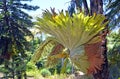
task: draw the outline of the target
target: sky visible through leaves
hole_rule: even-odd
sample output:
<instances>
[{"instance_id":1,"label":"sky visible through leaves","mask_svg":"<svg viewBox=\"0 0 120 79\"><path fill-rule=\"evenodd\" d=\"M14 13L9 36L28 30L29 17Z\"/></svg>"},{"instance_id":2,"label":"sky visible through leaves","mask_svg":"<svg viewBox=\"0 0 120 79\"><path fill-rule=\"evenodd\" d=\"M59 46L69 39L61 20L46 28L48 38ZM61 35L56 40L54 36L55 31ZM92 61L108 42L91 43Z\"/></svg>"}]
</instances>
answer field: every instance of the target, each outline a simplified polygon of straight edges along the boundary
<instances>
[{"instance_id":1,"label":"sky visible through leaves","mask_svg":"<svg viewBox=\"0 0 120 79\"><path fill-rule=\"evenodd\" d=\"M36 6L36 5L40 7L38 10L34 11L26 11L28 14L34 17L37 16L41 16L42 12L42 10L49 9L50 9L50 7L54 8L55 6L56 10L56 11L64 9L64 10L68 10L67 9L70 3L70 0L33 0L29 2L27 1L26 3L24 0L24 4L25 3Z\"/></svg>"}]
</instances>

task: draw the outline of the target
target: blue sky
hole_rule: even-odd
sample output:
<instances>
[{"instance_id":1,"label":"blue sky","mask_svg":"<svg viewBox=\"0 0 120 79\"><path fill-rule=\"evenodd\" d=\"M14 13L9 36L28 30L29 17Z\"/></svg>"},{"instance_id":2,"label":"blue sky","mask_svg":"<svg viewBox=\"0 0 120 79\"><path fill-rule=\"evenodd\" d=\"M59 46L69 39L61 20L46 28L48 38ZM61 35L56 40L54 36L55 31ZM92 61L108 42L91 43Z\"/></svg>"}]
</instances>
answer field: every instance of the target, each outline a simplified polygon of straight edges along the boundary
<instances>
[{"instance_id":1,"label":"blue sky","mask_svg":"<svg viewBox=\"0 0 120 79\"><path fill-rule=\"evenodd\" d=\"M33 16L40 16L42 14L42 10L46 9L50 9L51 6L52 8L55 7L56 8L56 12L57 11L62 9L67 10L69 3L70 5L69 1L71 0L32 0L31 2L27 2L27 4L34 5L36 5L40 7L38 10L34 11L27 11L27 14L28 12L31 16L35 17Z\"/></svg>"}]
</instances>

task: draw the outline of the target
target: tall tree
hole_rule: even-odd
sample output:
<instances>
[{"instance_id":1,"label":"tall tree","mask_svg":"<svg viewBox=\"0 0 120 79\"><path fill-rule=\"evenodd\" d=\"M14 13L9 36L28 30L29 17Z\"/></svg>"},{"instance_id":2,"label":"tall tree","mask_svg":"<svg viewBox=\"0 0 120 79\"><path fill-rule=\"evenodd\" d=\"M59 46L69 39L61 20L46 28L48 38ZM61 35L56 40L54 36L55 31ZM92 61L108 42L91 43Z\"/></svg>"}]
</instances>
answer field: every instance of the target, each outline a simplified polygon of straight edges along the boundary
<instances>
[{"instance_id":1,"label":"tall tree","mask_svg":"<svg viewBox=\"0 0 120 79\"><path fill-rule=\"evenodd\" d=\"M28 44L29 44L27 40L24 38L27 36L32 36L32 34L29 30L28 28L32 27L32 20L31 22L32 17L28 15L28 14L23 11L23 9L28 10L35 10L39 8L40 7L34 6L32 6L27 4L23 4L22 1L32 1L30 0L0 0L0 45L1 43L0 48L0 61L1 65L4 61L4 60L8 60L14 56L18 56L20 55L24 57L25 55L25 49L26 51L29 47ZM9 67L6 65L5 63L5 67Z\"/></svg>"}]
</instances>

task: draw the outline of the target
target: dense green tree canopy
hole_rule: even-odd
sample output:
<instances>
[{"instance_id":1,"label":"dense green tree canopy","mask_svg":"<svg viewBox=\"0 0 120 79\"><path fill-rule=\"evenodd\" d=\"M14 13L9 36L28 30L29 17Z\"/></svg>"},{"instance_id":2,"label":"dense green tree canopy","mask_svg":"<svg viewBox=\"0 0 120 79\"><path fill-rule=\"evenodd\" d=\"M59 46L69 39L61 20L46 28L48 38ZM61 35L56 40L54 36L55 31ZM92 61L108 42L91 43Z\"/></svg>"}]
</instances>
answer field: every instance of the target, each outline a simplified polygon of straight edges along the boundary
<instances>
[{"instance_id":1,"label":"dense green tree canopy","mask_svg":"<svg viewBox=\"0 0 120 79\"><path fill-rule=\"evenodd\" d=\"M110 22L109 27L110 25L112 30L113 29L117 27L120 27L120 6L119 8L120 4L120 0L109 0L109 2L106 7L107 8L106 11L107 11L106 14L107 15L109 20L110 20Z\"/></svg>"},{"instance_id":2,"label":"dense green tree canopy","mask_svg":"<svg viewBox=\"0 0 120 79\"><path fill-rule=\"evenodd\" d=\"M35 10L39 8L40 7L34 6L32 6L27 4L23 4L23 1L32 1L30 0L0 0L0 64L3 64L4 67L2 68L6 70L7 71L3 73L6 74L5 77L7 79L8 76L12 76L13 79L14 79L17 74L17 79L21 79L23 77L20 75L25 74L25 68L26 66L27 54L24 52L30 48L29 42L27 41L26 37L33 37L32 33L30 32L29 28L33 26L33 24L31 20L33 18L26 13L22 10ZM21 60L22 62L20 62ZM20 64L22 63L22 65ZM25 61L22 61L23 60Z\"/></svg>"},{"instance_id":3,"label":"dense green tree canopy","mask_svg":"<svg viewBox=\"0 0 120 79\"><path fill-rule=\"evenodd\" d=\"M39 8L36 6L32 6L27 4L23 4L22 1L32 1L30 0L0 0L0 45L1 43L0 48L0 55L2 59L6 59L6 56L9 59L10 56L15 54L20 53L24 53L24 50L28 48L27 41L25 38L25 36L32 36L31 32L27 28L32 26L32 22L31 21L32 17L28 15L28 14L23 11L23 9L28 10L35 10ZM9 56L7 56L8 54Z\"/></svg>"}]
</instances>

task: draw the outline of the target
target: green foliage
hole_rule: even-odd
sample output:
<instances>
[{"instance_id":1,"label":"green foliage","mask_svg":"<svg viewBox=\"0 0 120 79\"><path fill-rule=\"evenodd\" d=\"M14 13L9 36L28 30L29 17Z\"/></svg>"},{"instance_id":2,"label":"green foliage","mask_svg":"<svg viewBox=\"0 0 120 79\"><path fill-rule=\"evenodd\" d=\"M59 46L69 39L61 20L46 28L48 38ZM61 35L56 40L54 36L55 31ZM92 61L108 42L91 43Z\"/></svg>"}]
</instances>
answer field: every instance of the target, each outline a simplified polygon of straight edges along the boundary
<instances>
[{"instance_id":1,"label":"green foliage","mask_svg":"<svg viewBox=\"0 0 120 79\"><path fill-rule=\"evenodd\" d=\"M41 74L40 75L40 71L34 63L30 62L28 62L26 68L26 73L28 77L33 77L34 79L38 79L39 78Z\"/></svg>"},{"instance_id":2,"label":"green foliage","mask_svg":"<svg viewBox=\"0 0 120 79\"><path fill-rule=\"evenodd\" d=\"M31 1L29 0L0 0L0 45L0 64L2 64L6 67L3 67L8 70L8 73L5 73L7 77L8 75L12 76L14 79L14 76L17 76L18 79L21 79L23 73L24 74L26 70L26 64L29 59L27 57L26 50L27 52L30 48L30 44L28 40L26 38L27 36L33 38L33 36L29 29L30 28L33 26L32 20L31 22L32 17L28 15L28 14L23 11L23 9L26 10L35 10L39 8L36 6L32 6L27 4L23 4L23 1Z\"/></svg>"},{"instance_id":3,"label":"green foliage","mask_svg":"<svg viewBox=\"0 0 120 79\"><path fill-rule=\"evenodd\" d=\"M37 69L36 68L35 64L34 64L30 62L27 63L27 69L26 67L27 71L33 70Z\"/></svg>"},{"instance_id":4,"label":"green foliage","mask_svg":"<svg viewBox=\"0 0 120 79\"><path fill-rule=\"evenodd\" d=\"M120 33L118 33L112 32L108 37L108 55L109 67L110 75L109 75L111 79L118 79L120 76L120 57L119 59L120 55Z\"/></svg>"},{"instance_id":5,"label":"green foliage","mask_svg":"<svg viewBox=\"0 0 120 79\"><path fill-rule=\"evenodd\" d=\"M31 40L30 43L31 44L29 52L30 51L32 53L34 53L39 46L39 44L42 42L42 38L38 37L33 37L35 38Z\"/></svg>"},{"instance_id":6,"label":"green foliage","mask_svg":"<svg viewBox=\"0 0 120 79\"><path fill-rule=\"evenodd\" d=\"M40 72L43 77L47 77L51 75L51 72L47 69L42 69Z\"/></svg>"},{"instance_id":7,"label":"green foliage","mask_svg":"<svg viewBox=\"0 0 120 79\"><path fill-rule=\"evenodd\" d=\"M74 16L72 17L69 16L67 12L66 13L65 15L63 12L62 12L58 14L58 15L54 17L49 11L45 11L44 13L43 11L43 18L38 18L36 24L38 25L38 29L42 30L42 31L51 35L56 39L57 39L57 43L58 42L70 50L75 48L88 42L97 34L103 29L104 29L104 27L107 23L107 22L104 24L101 23L104 21L105 17L102 15L86 16L82 13L78 14L74 14ZM77 34L75 34L76 32L77 30ZM68 35L69 33L69 37ZM77 39L74 39L75 38Z\"/></svg>"},{"instance_id":8,"label":"green foliage","mask_svg":"<svg viewBox=\"0 0 120 79\"><path fill-rule=\"evenodd\" d=\"M65 58L67 59L64 59L64 61L60 63L64 63L63 64L60 70L61 74L71 74L72 73L72 69L73 65L70 61L69 58Z\"/></svg>"},{"instance_id":9,"label":"green foliage","mask_svg":"<svg viewBox=\"0 0 120 79\"><path fill-rule=\"evenodd\" d=\"M63 65L61 69L61 74L64 74L67 66L68 60L68 58L65 58L64 61Z\"/></svg>"},{"instance_id":10,"label":"green foliage","mask_svg":"<svg viewBox=\"0 0 120 79\"><path fill-rule=\"evenodd\" d=\"M19 56L16 56L14 57L10 60L5 60L4 65L1 65L0 68L0 72L4 73L4 78L10 77L8 78L13 78L14 75L14 77L19 76L24 76L26 69L27 57L24 61L22 60L23 58ZM22 63L22 64L21 65L21 63ZM5 76L5 74L6 74L6 75Z\"/></svg>"},{"instance_id":11,"label":"green foliage","mask_svg":"<svg viewBox=\"0 0 120 79\"><path fill-rule=\"evenodd\" d=\"M45 39L47 40L42 42L41 43L38 48L35 52L35 53L32 57L31 61L35 63L41 58L39 57L46 58L44 57L48 56L49 52L50 52L51 52L51 48L53 48L54 43L55 42L50 39L52 38L47 38L49 39ZM49 51L48 50L49 48Z\"/></svg>"},{"instance_id":12,"label":"green foliage","mask_svg":"<svg viewBox=\"0 0 120 79\"><path fill-rule=\"evenodd\" d=\"M0 44L1 42L0 51L1 49L0 54L2 57L2 59L6 59L7 58L4 57L8 57L7 59L8 59L12 56L17 54L20 53L24 56L25 49L26 50L28 50L30 45L28 41L27 41L25 37L27 36L32 37L33 37L33 36L29 29L28 30L28 26L29 28L33 26L33 24L31 20L33 18L26 13L22 11L22 9L29 10L35 10L39 7L35 6L33 6L25 4L22 4L22 2L20 2L24 0L16 0L17 1L11 0L2 0L4 1L0 1L1 5L0 3L0 17L1 15L0 22ZM8 55L9 53L9 58L8 56L5 55ZM30 0L25 0L28 1Z\"/></svg>"},{"instance_id":13,"label":"green foliage","mask_svg":"<svg viewBox=\"0 0 120 79\"><path fill-rule=\"evenodd\" d=\"M111 26L111 29L115 29L116 27L120 27L120 7L119 9L120 0L109 0L111 1L107 4L106 9L107 7L107 14L106 14L108 18L111 22L110 21L109 26Z\"/></svg>"},{"instance_id":14,"label":"green foliage","mask_svg":"<svg viewBox=\"0 0 120 79\"><path fill-rule=\"evenodd\" d=\"M6 69L2 64L0 67L0 72L4 73L8 73L9 72L8 69Z\"/></svg>"}]
</instances>

